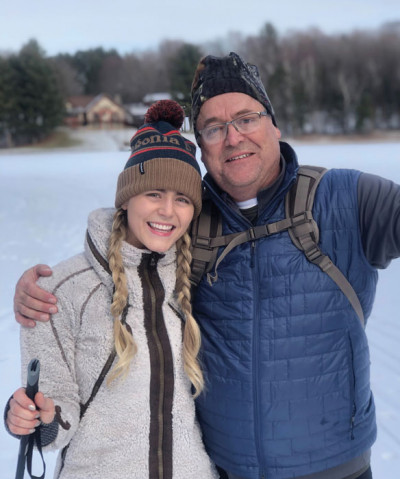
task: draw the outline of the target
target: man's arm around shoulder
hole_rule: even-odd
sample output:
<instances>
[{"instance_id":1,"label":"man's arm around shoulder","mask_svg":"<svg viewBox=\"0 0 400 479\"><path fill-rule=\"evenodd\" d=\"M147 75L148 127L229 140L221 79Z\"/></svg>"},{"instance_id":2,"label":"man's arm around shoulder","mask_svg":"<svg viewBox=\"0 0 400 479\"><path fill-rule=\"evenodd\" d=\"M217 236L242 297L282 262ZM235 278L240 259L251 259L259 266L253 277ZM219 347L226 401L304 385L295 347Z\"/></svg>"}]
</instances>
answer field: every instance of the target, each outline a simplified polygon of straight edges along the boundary
<instances>
[{"instance_id":1,"label":"man's arm around shoulder","mask_svg":"<svg viewBox=\"0 0 400 479\"><path fill-rule=\"evenodd\" d=\"M34 327L37 321L49 321L50 315L57 312L56 304L57 300L55 296L39 287L36 283L40 276L51 276L52 272L51 268L47 265L39 264L25 271L17 283L14 298L14 308L15 318L17 322L26 327Z\"/></svg>"}]
</instances>

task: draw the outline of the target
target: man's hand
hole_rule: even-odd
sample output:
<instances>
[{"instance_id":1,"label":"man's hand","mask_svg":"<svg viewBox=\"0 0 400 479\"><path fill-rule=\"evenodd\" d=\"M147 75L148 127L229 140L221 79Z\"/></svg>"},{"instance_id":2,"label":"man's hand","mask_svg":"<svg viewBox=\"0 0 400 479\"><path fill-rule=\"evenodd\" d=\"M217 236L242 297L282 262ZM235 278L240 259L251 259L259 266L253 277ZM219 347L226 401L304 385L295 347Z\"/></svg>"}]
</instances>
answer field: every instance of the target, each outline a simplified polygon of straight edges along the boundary
<instances>
[{"instance_id":1,"label":"man's hand","mask_svg":"<svg viewBox=\"0 0 400 479\"><path fill-rule=\"evenodd\" d=\"M57 312L56 304L57 300L54 296L36 285L38 278L42 276L49 276L53 273L49 266L40 264L24 272L16 286L14 301L14 308L15 318L17 322L26 327L34 327L37 321L49 321L50 315Z\"/></svg>"},{"instance_id":2,"label":"man's hand","mask_svg":"<svg viewBox=\"0 0 400 479\"><path fill-rule=\"evenodd\" d=\"M15 435L27 435L32 433L41 422L47 424L53 421L55 414L55 408L53 400L50 398L46 398L40 391L35 395L35 399L34 403L25 393L25 388L19 388L14 394L10 401L10 408L8 411L6 421L8 429Z\"/></svg>"}]
</instances>

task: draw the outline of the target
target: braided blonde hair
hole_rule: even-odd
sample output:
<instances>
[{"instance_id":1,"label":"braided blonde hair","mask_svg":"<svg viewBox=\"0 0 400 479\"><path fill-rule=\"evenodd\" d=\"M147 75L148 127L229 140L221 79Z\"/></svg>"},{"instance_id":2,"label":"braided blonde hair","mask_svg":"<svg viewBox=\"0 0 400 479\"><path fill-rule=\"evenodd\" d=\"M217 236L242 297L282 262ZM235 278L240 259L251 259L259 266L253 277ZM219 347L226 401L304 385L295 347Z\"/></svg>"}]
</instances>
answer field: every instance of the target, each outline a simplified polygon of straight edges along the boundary
<instances>
[{"instance_id":1,"label":"braided blonde hair","mask_svg":"<svg viewBox=\"0 0 400 479\"><path fill-rule=\"evenodd\" d=\"M114 285L114 289L113 300L111 306L111 312L114 318L114 337L115 349L118 357L118 361L114 367L108 380L108 384L120 375L124 376L128 373L129 365L137 351L137 347L133 338L131 328L124 322L123 313L128 301L128 293L127 282L121 252L121 246L127 235L127 227L126 212L122 209L118 209L114 216L108 251L108 259Z\"/></svg>"},{"instance_id":2,"label":"braided blonde hair","mask_svg":"<svg viewBox=\"0 0 400 479\"><path fill-rule=\"evenodd\" d=\"M179 303L186 319L183 337L183 351L184 367L187 374L195 389L194 397L198 397L204 387L204 380L201 368L198 359L198 355L201 344L201 336L199 327L192 314L190 277L191 271L190 266L192 258L190 249L191 241L189 234L186 232L177 242L177 271L176 290Z\"/></svg>"},{"instance_id":3,"label":"braided blonde hair","mask_svg":"<svg viewBox=\"0 0 400 479\"><path fill-rule=\"evenodd\" d=\"M123 315L128 299L127 279L125 274L121 252L121 246L127 235L127 226L126 211L119 207L114 216L108 252L108 260L115 288L111 308L111 312L114 318L114 342L118 360L107 381L108 385L119 376L125 377L128 372L130 363L137 351L131 329L124 321ZM190 274L191 274L190 266L192 258L190 250L191 242L189 234L185 233L177 242L177 252L176 289L178 301L186 319L183 336L183 351L184 369L195 389L194 397L198 396L204 388L204 380L197 356L199 352L201 343L201 336L199 327L192 314Z\"/></svg>"}]
</instances>

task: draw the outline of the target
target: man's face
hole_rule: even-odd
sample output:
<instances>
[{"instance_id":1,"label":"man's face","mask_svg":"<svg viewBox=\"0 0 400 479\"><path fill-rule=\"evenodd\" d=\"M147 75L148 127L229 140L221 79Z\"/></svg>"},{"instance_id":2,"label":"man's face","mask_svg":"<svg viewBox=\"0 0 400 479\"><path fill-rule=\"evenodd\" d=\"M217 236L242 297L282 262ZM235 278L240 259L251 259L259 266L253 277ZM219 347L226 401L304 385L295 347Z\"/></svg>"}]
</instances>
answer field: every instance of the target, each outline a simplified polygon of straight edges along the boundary
<instances>
[{"instance_id":1,"label":"man's face","mask_svg":"<svg viewBox=\"0 0 400 479\"><path fill-rule=\"evenodd\" d=\"M207 145L200 136L200 144L202 155L202 159L207 169L218 185L236 201L242 201L256 197L258 192L273 182L279 174L280 164L280 154L279 139L281 135L280 131L274 126L270 117L261 117L259 127L255 132L245 135L238 132L233 126L229 124L226 138L217 144ZM210 98L202 106L197 121L197 129L200 130L206 126L229 121L248 113L265 111L263 105L253 98L243 93L227 93Z\"/></svg>"}]
</instances>

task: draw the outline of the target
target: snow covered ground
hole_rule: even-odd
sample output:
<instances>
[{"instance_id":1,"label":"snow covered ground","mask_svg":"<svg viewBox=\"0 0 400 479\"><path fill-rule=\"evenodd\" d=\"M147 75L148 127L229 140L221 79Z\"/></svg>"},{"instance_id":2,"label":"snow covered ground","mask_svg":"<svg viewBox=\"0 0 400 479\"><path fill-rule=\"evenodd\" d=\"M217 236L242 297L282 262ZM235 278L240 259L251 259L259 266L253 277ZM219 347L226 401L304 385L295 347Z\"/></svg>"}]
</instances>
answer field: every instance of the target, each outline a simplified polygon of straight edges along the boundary
<instances>
[{"instance_id":1,"label":"snow covered ground","mask_svg":"<svg viewBox=\"0 0 400 479\"><path fill-rule=\"evenodd\" d=\"M5 404L9 396L20 384L18 326L13 318L12 301L16 281L24 270L39 262L52 265L82 250L87 215L94 208L113 205L117 177L128 157L126 143L132 132L122 130L111 134L100 132L91 134L89 147L82 146L64 150L21 149L9 151L0 150L0 335L1 339L0 358L0 408ZM372 386L377 404L378 438L373 450L372 466L375 479L398 479L400 471L400 326L397 321L400 308L400 296L397 283L400 279L400 261L394 261L389 269L381 272L375 306L367 327L372 359ZM329 167L356 168L390 178L400 183L400 140L392 143L338 144L315 144L293 143L302 164L317 164ZM0 428L0 479L14 478L19 443ZM46 457L48 468L46 477L51 478L56 455L50 452Z\"/></svg>"}]
</instances>

